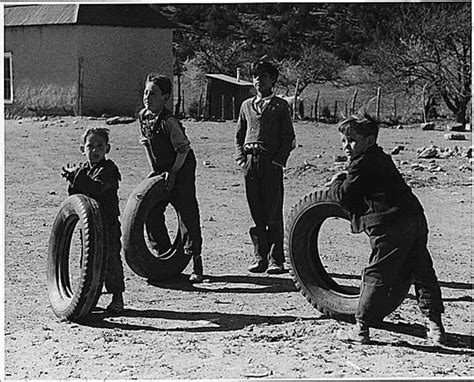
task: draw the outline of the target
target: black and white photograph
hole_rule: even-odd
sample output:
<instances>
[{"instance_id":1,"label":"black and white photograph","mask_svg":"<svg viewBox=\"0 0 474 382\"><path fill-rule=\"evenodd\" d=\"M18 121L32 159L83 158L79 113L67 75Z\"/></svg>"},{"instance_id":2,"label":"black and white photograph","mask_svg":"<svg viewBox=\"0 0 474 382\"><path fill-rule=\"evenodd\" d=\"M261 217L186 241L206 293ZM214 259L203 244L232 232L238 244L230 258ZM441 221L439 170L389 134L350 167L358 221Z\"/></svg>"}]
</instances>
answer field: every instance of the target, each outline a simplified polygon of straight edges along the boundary
<instances>
[{"instance_id":1,"label":"black and white photograph","mask_svg":"<svg viewBox=\"0 0 474 382\"><path fill-rule=\"evenodd\" d=\"M0 5L4 57L0 180L2 228L3 330L2 380L411 380L471 380L473 376L473 267L472 12L472 1L332 2L189 2L3 1Z\"/></svg>"}]
</instances>

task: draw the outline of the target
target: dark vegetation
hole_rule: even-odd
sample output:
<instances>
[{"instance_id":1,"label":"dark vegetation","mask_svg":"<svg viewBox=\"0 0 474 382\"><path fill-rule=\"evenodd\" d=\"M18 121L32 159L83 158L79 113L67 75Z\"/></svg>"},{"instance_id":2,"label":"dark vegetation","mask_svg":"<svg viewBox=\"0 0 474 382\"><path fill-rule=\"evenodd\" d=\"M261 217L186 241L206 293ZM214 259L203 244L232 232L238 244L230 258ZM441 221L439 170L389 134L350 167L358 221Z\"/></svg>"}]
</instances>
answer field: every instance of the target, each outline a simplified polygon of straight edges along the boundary
<instances>
[{"instance_id":1,"label":"dark vegetation","mask_svg":"<svg viewBox=\"0 0 474 382\"><path fill-rule=\"evenodd\" d=\"M281 72L278 85L282 92L291 95L296 91L300 95L308 86L335 81L342 86L341 75L348 67L361 66L370 73L371 88L381 87L383 93L406 98L415 97L423 100L422 114L430 113L435 117L440 114L437 109L444 109L459 123L467 123L471 99L471 2L444 3L428 2L419 3L270 3L153 5L179 26L174 33L175 71L180 87L182 79L195 87L203 87L205 73L221 73L234 76L239 67L243 78L249 78L249 63L263 56L277 64ZM187 99L187 105L196 108L196 99ZM181 90L178 90L177 112L181 103Z\"/></svg>"}]
</instances>

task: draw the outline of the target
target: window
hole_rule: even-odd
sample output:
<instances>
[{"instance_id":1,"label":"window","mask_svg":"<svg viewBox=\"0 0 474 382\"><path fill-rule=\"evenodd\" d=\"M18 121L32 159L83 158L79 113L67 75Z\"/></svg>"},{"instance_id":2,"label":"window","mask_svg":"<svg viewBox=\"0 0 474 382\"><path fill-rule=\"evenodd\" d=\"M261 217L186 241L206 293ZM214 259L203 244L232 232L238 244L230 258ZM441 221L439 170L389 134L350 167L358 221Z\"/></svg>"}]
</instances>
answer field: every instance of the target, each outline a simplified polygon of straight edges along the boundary
<instances>
[{"instance_id":1,"label":"window","mask_svg":"<svg viewBox=\"0 0 474 382\"><path fill-rule=\"evenodd\" d=\"M12 61L12 54L9 52L5 52L4 55L4 102L7 103L12 103L13 101L13 84Z\"/></svg>"}]
</instances>

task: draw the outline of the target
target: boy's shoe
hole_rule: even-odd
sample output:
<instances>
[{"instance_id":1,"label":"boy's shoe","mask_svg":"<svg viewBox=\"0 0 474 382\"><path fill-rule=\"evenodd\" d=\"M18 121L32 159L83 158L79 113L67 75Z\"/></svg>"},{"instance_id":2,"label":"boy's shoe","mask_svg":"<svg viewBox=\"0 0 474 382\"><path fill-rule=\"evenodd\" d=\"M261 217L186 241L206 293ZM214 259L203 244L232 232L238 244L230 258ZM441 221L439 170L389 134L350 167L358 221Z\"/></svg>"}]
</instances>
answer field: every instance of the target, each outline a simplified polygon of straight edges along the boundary
<instances>
[{"instance_id":1,"label":"boy's shoe","mask_svg":"<svg viewBox=\"0 0 474 382\"><path fill-rule=\"evenodd\" d=\"M193 257L193 271L189 279L190 282L195 283L200 283L204 280L203 273L203 269L202 258L200 255L198 256Z\"/></svg>"},{"instance_id":2,"label":"boy's shoe","mask_svg":"<svg viewBox=\"0 0 474 382\"><path fill-rule=\"evenodd\" d=\"M112 299L111 303L107 306L106 310L107 312L115 314L120 313L124 310L124 303L122 293L114 293Z\"/></svg>"},{"instance_id":3,"label":"boy's shoe","mask_svg":"<svg viewBox=\"0 0 474 382\"><path fill-rule=\"evenodd\" d=\"M268 266L268 265L267 261L263 260L256 260L250 267L249 265L248 271L254 273L262 273L266 271Z\"/></svg>"},{"instance_id":4,"label":"boy's shoe","mask_svg":"<svg viewBox=\"0 0 474 382\"><path fill-rule=\"evenodd\" d=\"M282 274L286 272L284 268L283 264L271 263L266 272L269 274Z\"/></svg>"},{"instance_id":5,"label":"boy's shoe","mask_svg":"<svg viewBox=\"0 0 474 382\"><path fill-rule=\"evenodd\" d=\"M339 337L340 341L359 344L369 344L370 342L369 328L368 325L360 323L361 322L356 322L355 326L350 329Z\"/></svg>"},{"instance_id":6,"label":"boy's shoe","mask_svg":"<svg viewBox=\"0 0 474 382\"><path fill-rule=\"evenodd\" d=\"M434 346L441 346L446 345L446 335L445 330L442 324L440 316L435 318L428 318L426 325L427 334L427 338Z\"/></svg>"}]
</instances>

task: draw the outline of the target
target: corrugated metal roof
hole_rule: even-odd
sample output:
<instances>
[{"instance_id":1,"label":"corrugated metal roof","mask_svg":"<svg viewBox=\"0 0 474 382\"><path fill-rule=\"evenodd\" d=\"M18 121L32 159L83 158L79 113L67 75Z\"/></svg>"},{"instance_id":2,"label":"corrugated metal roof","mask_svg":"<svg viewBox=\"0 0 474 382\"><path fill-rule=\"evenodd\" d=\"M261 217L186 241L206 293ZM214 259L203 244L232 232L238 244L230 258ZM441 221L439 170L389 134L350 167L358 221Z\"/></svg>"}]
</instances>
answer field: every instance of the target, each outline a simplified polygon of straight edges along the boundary
<instances>
[{"instance_id":1,"label":"corrugated metal roof","mask_svg":"<svg viewBox=\"0 0 474 382\"><path fill-rule=\"evenodd\" d=\"M11 6L5 5L4 14L4 25L7 26L42 25L49 24L76 24L79 4L42 4L40 5L17 5Z\"/></svg>"},{"instance_id":2,"label":"corrugated metal roof","mask_svg":"<svg viewBox=\"0 0 474 382\"><path fill-rule=\"evenodd\" d=\"M250 82L242 80L237 81L237 78L222 74L206 74L206 77L214 78L237 85L244 86L252 86L254 85Z\"/></svg>"},{"instance_id":3,"label":"corrugated metal roof","mask_svg":"<svg viewBox=\"0 0 474 382\"><path fill-rule=\"evenodd\" d=\"M29 4L27 5L5 5L4 14L4 26L11 26L43 25L60 24L101 25L145 28L149 27L154 28L166 28L170 29L176 26L171 22L158 11L146 4L110 4L106 5L92 4Z\"/></svg>"}]
</instances>

